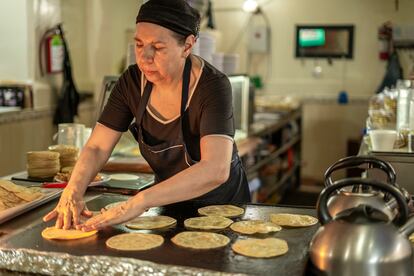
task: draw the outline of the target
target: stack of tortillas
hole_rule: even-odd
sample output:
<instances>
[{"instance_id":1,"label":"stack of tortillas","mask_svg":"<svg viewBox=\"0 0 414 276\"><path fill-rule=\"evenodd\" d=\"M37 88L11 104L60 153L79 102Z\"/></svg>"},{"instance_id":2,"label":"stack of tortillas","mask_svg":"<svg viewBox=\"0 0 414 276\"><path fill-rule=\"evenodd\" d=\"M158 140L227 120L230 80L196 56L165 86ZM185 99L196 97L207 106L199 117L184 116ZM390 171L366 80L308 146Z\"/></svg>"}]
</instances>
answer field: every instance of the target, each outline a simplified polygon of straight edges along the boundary
<instances>
[{"instance_id":1,"label":"stack of tortillas","mask_svg":"<svg viewBox=\"0 0 414 276\"><path fill-rule=\"evenodd\" d=\"M106 245L110 248L118 250L127 251L135 251L148 250L163 245L164 239L161 235L142 233L124 233L126 234L121 234L114 236L110 238L106 241Z\"/></svg>"},{"instance_id":2,"label":"stack of tortillas","mask_svg":"<svg viewBox=\"0 0 414 276\"><path fill-rule=\"evenodd\" d=\"M36 178L46 178L53 177L60 169L59 152L43 151L32 151L27 153L27 168L28 176Z\"/></svg>"},{"instance_id":3,"label":"stack of tortillas","mask_svg":"<svg viewBox=\"0 0 414 276\"><path fill-rule=\"evenodd\" d=\"M56 227L48 227L43 230L41 234L43 238L51 240L55 239L56 240L69 240L80 239L92 236L96 234L97 232L96 230L88 231L89 232L84 232L80 230L70 229L69 230L54 228Z\"/></svg>"},{"instance_id":4,"label":"stack of tortillas","mask_svg":"<svg viewBox=\"0 0 414 276\"><path fill-rule=\"evenodd\" d=\"M285 254L288 252L288 245L286 241L281 239L273 238L258 239L248 238L250 239L240 240L236 241L232 246L233 251L239 254L244 255L249 257L264 258L268 258L277 256Z\"/></svg>"},{"instance_id":5,"label":"stack of tortillas","mask_svg":"<svg viewBox=\"0 0 414 276\"><path fill-rule=\"evenodd\" d=\"M79 148L69 145L56 145L48 147L50 148L48 149L53 152L58 152L60 155L59 159L60 161L60 170L67 167L73 167L75 164L78 158Z\"/></svg>"},{"instance_id":6,"label":"stack of tortillas","mask_svg":"<svg viewBox=\"0 0 414 276\"><path fill-rule=\"evenodd\" d=\"M318 223L318 219L314 217L307 215L290 214L284 213L281 213L277 214L270 214L270 221L278 225L288 227L305 227L314 225Z\"/></svg>"}]
</instances>

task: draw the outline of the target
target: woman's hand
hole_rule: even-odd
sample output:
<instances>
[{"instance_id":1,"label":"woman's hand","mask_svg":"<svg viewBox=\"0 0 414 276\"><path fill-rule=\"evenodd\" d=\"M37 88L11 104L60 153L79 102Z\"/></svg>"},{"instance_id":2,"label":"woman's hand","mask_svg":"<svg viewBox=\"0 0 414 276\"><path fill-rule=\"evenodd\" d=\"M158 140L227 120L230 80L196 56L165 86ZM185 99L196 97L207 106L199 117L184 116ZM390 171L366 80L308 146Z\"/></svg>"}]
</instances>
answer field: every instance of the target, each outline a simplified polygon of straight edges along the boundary
<instances>
[{"instance_id":1,"label":"woman's hand","mask_svg":"<svg viewBox=\"0 0 414 276\"><path fill-rule=\"evenodd\" d=\"M84 223L76 227L76 229L84 231L99 230L105 227L113 225L122 223L130 220L142 214L146 209L136 198L131 198L131 199L108 210L104 209L101 210L101 214L95 216L91 218Z\"/></svg>"},{"instance_id":2,"label":"woman's hand","mask_svg":"<svg viewBox=\"0 0 414 276\"><path fill-rule=\"evenodd\" d=\"M81 216L92 217L92 212L87 209L84 201L83 200L83 195L70 189L65 188L56 207L53 210L43 217L43 219L45 222L50 220L56 218L55 228L70 229L72 225L75 227L81 223Z\"/></svg>"}]
</instances>

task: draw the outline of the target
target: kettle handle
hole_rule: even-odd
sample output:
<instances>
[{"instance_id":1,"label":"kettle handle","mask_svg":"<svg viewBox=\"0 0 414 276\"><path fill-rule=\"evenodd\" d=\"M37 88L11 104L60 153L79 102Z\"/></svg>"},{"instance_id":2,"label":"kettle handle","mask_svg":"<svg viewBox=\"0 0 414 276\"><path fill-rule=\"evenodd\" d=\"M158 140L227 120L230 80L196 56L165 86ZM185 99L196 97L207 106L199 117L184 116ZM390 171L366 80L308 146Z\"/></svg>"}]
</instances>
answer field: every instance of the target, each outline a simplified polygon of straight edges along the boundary
<instances>
[{"instance_id":1,"label":"kettle handle","mask_svg":"<svg viewBox=\"0 0 414 276\"><path fill-rule=\"evenodd\" d=\"M318 216L322 225L327 223L333 219L329 212L328 207L328 200L331 194L339 189L349 186L358 185L365 185L374 187L386 192L390 193L396 200L399 208L399 214L393 221L396 225L401 226L407 221L408 217L408 206L404 197L402 193L395 187L376 180L369 179L355 178L346 178L334 182L332 186L325 187L319 196L317 203L317 210Z\"/></svg>"},{"instance_id":2,"label":"kettle handle","mask_svg":"<svg viewBox=\"0 0 414 276\"><path fill-rule=\"evenodd\" d=\"M363 164L367 164L371 165L375 168L377 168L381 170L387 174L387 183L392 184L390 185L396 186L396 173L394 169L388 162L369 156L351 156L340 159L336 162L327 169L324 175L325 181L325 186L330 186L334 184L331 177L332 173L338 170L353 167L359 166Z\"/></svg>"}]
</instances>

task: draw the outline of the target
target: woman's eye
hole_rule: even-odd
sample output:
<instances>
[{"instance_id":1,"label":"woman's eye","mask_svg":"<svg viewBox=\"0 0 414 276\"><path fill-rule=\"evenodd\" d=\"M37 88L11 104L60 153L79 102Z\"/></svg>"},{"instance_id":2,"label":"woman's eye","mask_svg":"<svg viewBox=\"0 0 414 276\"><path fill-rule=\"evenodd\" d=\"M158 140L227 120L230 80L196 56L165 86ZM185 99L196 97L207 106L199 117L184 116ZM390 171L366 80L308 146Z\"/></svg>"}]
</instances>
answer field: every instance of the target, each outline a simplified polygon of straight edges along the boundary
<instances>
[{"instance_id":1,"label":"woman's eye","mask_svg":"<svg viewBox=\"0 0 414 276\"><path fill-rule=\"evenodd\" d=\"M158 51L164 49L165 47L160 46L156 47L158 46L154 46L153 48Z\"/></svg>"},{"instance_id":2,"label":"woman's eye","mask_svg":"<svg viewBox=\"0 0 414 276\"><path fill-rule=\"evenodd\" d=\"M136 48L142 48L142 45L140 44L136 44Z\"/></svg>"}]
</instances>

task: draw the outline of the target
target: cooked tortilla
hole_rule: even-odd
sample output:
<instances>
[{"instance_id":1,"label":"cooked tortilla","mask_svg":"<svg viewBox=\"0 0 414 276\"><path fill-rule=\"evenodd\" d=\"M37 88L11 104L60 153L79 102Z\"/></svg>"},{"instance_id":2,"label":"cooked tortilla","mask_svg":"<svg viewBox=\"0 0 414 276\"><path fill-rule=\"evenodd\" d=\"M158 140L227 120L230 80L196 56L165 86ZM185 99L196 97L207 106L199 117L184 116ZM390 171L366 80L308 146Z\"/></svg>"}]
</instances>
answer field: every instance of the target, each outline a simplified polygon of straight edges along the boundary
<instances>
[{"instance_id":1,"label":"cooked tortilla","mask_svg":"<svg viewBox=\"0 0 414 276\"><path fill-rule=\"evenodd\" d=\"M161 235L142 233L124 233L126 234L121 234L114 236L110 238L106 241L106 245L110 248L118 250L127 251L138 251L147 250L161 246L164 242L164 238Z\"/></svg>"},{"instance_id":2,"label":"cooked tortilla","mask_svg":"<svg viewBox=\"0 0 414 276\"><path fill-rule=\"evenodd\" d=\"M244 213L244 209L233 205L212 205L204 207L198 209L198 213L201 215L208 216L220 216L232 218L233 217L237 217L243 214Z\"/></svg>"},{"instance_id":3,"label":"cooked tortilla","mask_svg":"<svg viewBox=\"0 0 414 276\"><path fill-rule=\"evenodd\" d=\"M305 227L314 225L318 223L318 219L314 217L307 215L290 214L286 213L282 213L278 214L270 214L270 221L274 223L281 226L294 227Z\"/></svg>"},{"instance_id":4,"label":"cooked tortilla","mask_svg":"<svg viewBox=\"0 0 414 276\"><path fill-rule=\"evenodd\" d=\"M225 217L219 216L206 216L202 217L197 217L186 219L184 222L184 226L187 228L191 229L212 230L226 229L228 226L234 222L230 219Z\"/></svg>"},{"instance_id":5,"label":"cooked tortilla","mask_svg":"<svg viewBox=\"0 0 414 276\"><path fill-rule=\"evenodd\" d=\"M261 258L268 258L283 255L288 252L288 245L286 241L281 239L274 238L258 239L248 238L250 239L240 240L236 241L232 246L233 251L239 254L250 257Z\"/></svg>"},{"instance_id":6,"label":"cooked tortilla","mask_svg":"<svg viewBox=\"0 0 414 276\"><path fill-rule=\"evenodd\" d=\"M134 229L140 229L147 230L164 228L173 225L177 222L174 218L166 216L142 216L134 219L126 223L126 227Z\"/></svg>"},{"instance_id":7,"label":"cooked tortilla","mask_svg":"<svg viewBox=\"0 0 414 276\"><path fill-rule=\"evenodd\" d=\"M4 180L0 180L0 211L2 211L22 204L30 202L42 197L43 193L34 188L28 188L18 185L17 185L10 181Z\"/></svg>"},{"instance_id":8,"label":"cooked tortilla","mask_svg":"<svg viewBox=\"0 0 414 276\"><path fill-rule=\"evenodd\" d=\"M43 238L51 240L53 239L60 240L69 240L80 239L92 236L96 234L98 230L87 231L89 232L84 232L80 230L72 229L67 230L63 229L59 229L54 227L48 227L43 230L41 234Z\"/></svg>"},{"instance_id":9,"label":"cooked tortilla","mask_svg":"<svg viewBox=\"0 0 414 276\"><path fill-rule=\"evenodd\" d=\"M37 192L32 189L17 185L10 181L4 180L0 180L0 187L14 194L18 197L25 201L29 202L43 196L42 192Z\"/></svg>"},{"instance_id":10,"label":"cooked tortilla","mask_svg":"<svg viewBox=\"0 0 414 276\"><path fill-rule=\"evenodd\" d=\"M281 230L282 228L278 225L271 222L268 222L260 220L248 220L244 221L240 221L233 223L230 227L233 231L238 232L244 234L254 234L259 233L264 234L272 232L277 232Z\"/></svg>"},{"instance_id":11,"label":"cooked tortilla","mask_svg":"<svg viewBox=\"0 0 414 276\"><path fill-rule=\"evenodd\" d=\"M223 247L227 245L230 241L229 238L221 234L214 233L208 232L204 232L186 231L178 234L174 236L171 240L176 245L187 248L196 249L211 249Z\"/></svg>"}]
</instances>

